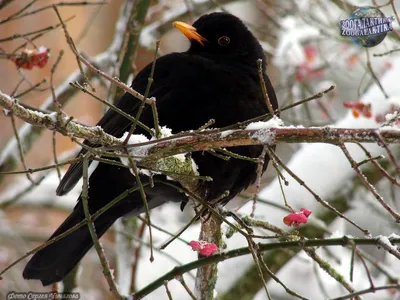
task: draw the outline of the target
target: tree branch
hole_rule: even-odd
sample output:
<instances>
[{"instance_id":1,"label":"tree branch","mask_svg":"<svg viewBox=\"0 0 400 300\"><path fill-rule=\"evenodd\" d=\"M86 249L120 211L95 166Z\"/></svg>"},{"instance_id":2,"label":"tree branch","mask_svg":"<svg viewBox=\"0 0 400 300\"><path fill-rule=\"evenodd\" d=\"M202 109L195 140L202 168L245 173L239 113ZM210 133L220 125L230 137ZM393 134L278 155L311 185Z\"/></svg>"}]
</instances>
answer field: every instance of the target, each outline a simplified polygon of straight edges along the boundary
<instances>
[{"instance_id":1,"label":"tree branch","mask_svg":"<svg viewBox=\"0 0 400 300\"><path fill-rule=\"evenodd\" d=\"M246 255L251 253L249 247L240 248L214 255L194 261L179 267L176 267L144 288L133 295L135 300L142 298L157 288L163 285L165 281L169 281L175 278L176 276L181 275L191 270L198 268L202 266L219 262L235 257ZM259 251L267 251L276 249L280 249L297 248L311 247L330 246L347 246L350 242L359 245L373 245L380 246L380 243L382 236L371 238L353 238L346 236L340 238L322 239L318 239L302 241L303 240L295 241L279 242L263 244L258 244L259 248ZM393 244L400 244L400 239L393 239L389 241ZM400 289L400 284L396 286Z\"/></svg>"},{"instance_id":2,"label":"tree branch","mask_svg":"<svg viewBox=\"0 0 400 300\"><path fill-rule=\"evenodd\" d=\"M121 7L119 17L115 27L116 28L113 40L107 50L97 55L91 60L92 64L108 73L113 73L111 70L115 67L119 52L122 46L124 33L127 26L131 11L129 8L131 4L131 0L125 0ZM77 91L68 84L71 82L78 82L82 81L82 75L80 71L76 70L55 90L55 94L61 105L65 105L67 101L71 99ZM15 155L15 150L17 146L17 141L14 136L6 145L0 155L0 171L9 171L14 169L18 164L18 156ZM34 127L29 124L24 124L19 130L19 136L24 145L25 152L28 152L31 148L36 140L40 137L43 132L43 127ZM50 95L41 107L42 110L54 110L53 99L52 95ZM93 72L87 72L86 75L90 79L98 75ZM0 176L0 183L4 177Z\"/></svg>"},{"instance_id":3,"label":"tree branch","mask_svg":"<svg viewBox=\"0 0 400 300\"><path fill-rule=\"evenodd\" d=\"M181 153L208 150L214 148L219 148L252 145L273 145L280 142L291 143L327 143L340 145L344 143L376 143L376 131L380 134L383 140L389 144L400 144L400 130L392 127L356 129L350 128L317 127L303 128L283 127L274 127L265 121L258 129L239 129L223 131L219 130L213 130L180 134L168 137L132 145L128 147L148 147L148 156L144 161L158 159ZM62 124L56 121L56 113L46 114L28 109L17 103L16 99L0 91L0 105L8 112L32 125L57 131L66 136L72 136L76 138L83 138L94 144L98 144L106 146L117 145L122 145L122 141L106 133L99 127L85 126L71 120L64 114Z\"/></svg>"}]
</instances>

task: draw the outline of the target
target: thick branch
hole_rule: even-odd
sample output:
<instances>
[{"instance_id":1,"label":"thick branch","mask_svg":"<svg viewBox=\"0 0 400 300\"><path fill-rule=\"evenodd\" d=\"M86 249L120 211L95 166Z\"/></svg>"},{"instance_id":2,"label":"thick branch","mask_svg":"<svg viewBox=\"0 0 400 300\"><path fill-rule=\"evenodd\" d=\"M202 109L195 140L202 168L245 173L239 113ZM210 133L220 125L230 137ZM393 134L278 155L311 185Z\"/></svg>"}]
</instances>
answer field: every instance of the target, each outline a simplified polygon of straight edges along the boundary
<instances>
[{"instance_id":1,"label":"thick branch","mask_svg":"<svg viewBox=\"0 0 400 300\"><path fill-rule=\"evenodd\" d=\"M200 300L207 300L214 299L214 291L216 286L218 274L218 267L217 263L213 264L208 264L198 268L196 278L195 287L197 295ZM222 245L221 220L218 218L212 215L211 216L207 214L207 215L201 217L201 223L200 240L215 244L219 247L223 246Z\"/></svg>"},{"instance_id":2,"label":"thick branch","mask_svg":"<svg viewBox=\"0 0 400 300\"><path fill-rule=\"evenodd\" d=\"M283 127L270 127L266 122L261 129L241 129L225 131L222 132L217 130L205 131L194 133L188 133L175 138L171 137L135 144L134 147L141 147L146 146L148 149L148 160L152 160L162 158L181 153L208 150L214 148L219 148L250 145L271 145L282 142L291 143L328 143L332 144L353 143L357 142L362 143L376 143L376 134L378 131L385 143L392 144L396 144L400 143L400 129L396 129L391 127L359 129L347 128L317 127L303 128ZM84 126L74 121L67 122L67 116L64 116L65 124L60 124L55 121L55 115L51 114L45 114L28 109L18 104L16 100L5 94L0 91L0 105L17 117L32 125L58 131L60 133L67 136L73 136L77 138L83 138L94 144L100 144L106 146L122 144L122 141L106 133L99 127Z\"/></svg>"},{"instance_id":3,"label":"thick branch","mask_svg":"<svg viewBox=\"0 0 400 300\"><path fill-rule=\"evenodd\" d=\"M395 144L400 143L400 130L396 129L386 128L379 129L373 128L362 129L344 128L319 127L301 128L295 128L291 127L274 127L256 130L236 130L232 133L228 135L224 132L198 133L188 134L188 136L178 138L174 140L169 139L165 141L160 140L135 145L142 146L152 144L156 144L148 151L152 159L159 158L180 153L208 150L212 148L220 148L237 146L256 145L271 145L282 142L289 143L327 143L331 144L352 143L376 143L375 133L378 131L387 144ZM260 136L268 136L268 139L260 138Z\"/></svg>"},{"instance_id":4,"label":"thick branch","mask_svg":"<svg viewBox=\"0 0 400 300\"><path fill-rule=\"evenodd\" d=\"M205 265L220 262L235 257L246 255L250 253L249 247L243 247L226 252L200 259L179 267L176 267L141 290L134 294L134 299L138 299L142 298L160 286L166 281L173 280L176 276L181 275L189 271ZM318 239L302 241L294 241L270 243L258 245L260 251L267 251L275 249L281 249L279 250L290 248L319 247L322 246L345 246L352 242L356 245L373 245L380 246L379 243L382 237L380 236L373 238L353 238L345 236L341 238L323 239ZM400 244L400 239L392 239L391 244Z\"/></svg>"},{"instance_id":5,"label":"thick branch","mask_svg":"<svg viewBox=\"0 0 400 300\"><path fill-rule=\"evenodd\" d=\"M6 114L10 113L19 118L32 125L49 129L50 130L54 130L66 136L73 136L79 138L84 138L95 144L110 145L119 144L123 143L113 136L107 134L99 127L93 127L85 126L70 120L69 118L64 115L62 117L63 122L60 124L57 119L57 113L45 114L28 109L25 108L19 104L14 99L0 91L0 105L7 109Z\"/></svg>"}]
</instances>

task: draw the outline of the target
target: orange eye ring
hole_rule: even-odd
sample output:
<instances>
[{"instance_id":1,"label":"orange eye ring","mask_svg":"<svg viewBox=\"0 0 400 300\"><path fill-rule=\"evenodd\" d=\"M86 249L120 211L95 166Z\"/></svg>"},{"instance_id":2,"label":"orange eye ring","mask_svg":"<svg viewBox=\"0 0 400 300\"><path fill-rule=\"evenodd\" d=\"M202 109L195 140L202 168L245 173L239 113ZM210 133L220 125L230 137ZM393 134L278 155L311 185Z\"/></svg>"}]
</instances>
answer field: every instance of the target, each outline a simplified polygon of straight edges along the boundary
<instances>
[{"instance_id":1,"label":"orange eye ring","mask_svg":"<svg viewBox=\"0 0 400 300\"><path fill-rule=\"evenodd\" d=\"M230 38L226 36L223 36L218 39L218 44L223 47L227 46L227 44L228 46L230 42Z\"/></svg>"}]
</instances>

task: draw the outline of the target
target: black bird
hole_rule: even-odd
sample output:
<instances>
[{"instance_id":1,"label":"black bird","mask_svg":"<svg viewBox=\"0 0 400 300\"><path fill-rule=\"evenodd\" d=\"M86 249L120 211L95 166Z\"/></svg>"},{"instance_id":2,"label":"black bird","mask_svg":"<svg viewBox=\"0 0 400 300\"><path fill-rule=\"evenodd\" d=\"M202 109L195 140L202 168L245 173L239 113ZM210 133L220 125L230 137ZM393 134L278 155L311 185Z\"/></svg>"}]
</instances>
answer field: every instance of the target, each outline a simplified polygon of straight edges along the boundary
<instances>
[{"instance_id":1,"label":"black bird","mask_svg":"<svg viewBox=\"0 0 400 300\"><path fill-rule=\"evenodd\" d=\"M186 52L169 54L157 59L153 82L149 96L156 97L160 125L170 127L173 133L196 129L203 125L211 119L215 119L215 127L224 127L265 114L268 110L259 79L257 60L262 59L265 74L266 60L261 45L240 19L228 13L212 13L200 17L192 26L181 22L175 22L174 26L182 32L190 41L190 48ZM43 285L48 285L61 280L71 271L93 245L87 226L83 227L37 252L28 263L23 272L24 279L40 279ZM195 152L192 156L197 165L200 175L213 177L213 181L203 183L199 188L207 201L215 200L228 190L230 195L223 199L223 205L256 180L257 163L237 159L223 160L208 153ZM137 181L128 169L100 162L89 178L89 208L91 215L123 192L135 186ZM94 221L99 238L118 218L128 214L134 216L144 212L143 200L138 192L133 192ZM154 187L147 186L145 190L150 208L156 207L169 201L187 203L187 197L173 188L157 182ZM130 129L131 121L110 108L98 124L104 131L119 138ZM74 187L82 175L82 162L71 165L57 189L57 195L64 195ZM57 236L85 219L81 197L72 213L50 238ZM127 92L115 105L130 115L135 116L141 102ZM146 88L152 65L150 63L133 79L132 88L143 94ZM259 157L262 146L230 147L230 151L249 157ZM278 107L274 90L267 75L264 75L268 95L274 110ZM151 108L146 106L139 120L150 127L154 125ZM149 134L138 126L134 134ZM264 166L264 171L269 161L267 157Z\"/></svg>"}]
</instances>

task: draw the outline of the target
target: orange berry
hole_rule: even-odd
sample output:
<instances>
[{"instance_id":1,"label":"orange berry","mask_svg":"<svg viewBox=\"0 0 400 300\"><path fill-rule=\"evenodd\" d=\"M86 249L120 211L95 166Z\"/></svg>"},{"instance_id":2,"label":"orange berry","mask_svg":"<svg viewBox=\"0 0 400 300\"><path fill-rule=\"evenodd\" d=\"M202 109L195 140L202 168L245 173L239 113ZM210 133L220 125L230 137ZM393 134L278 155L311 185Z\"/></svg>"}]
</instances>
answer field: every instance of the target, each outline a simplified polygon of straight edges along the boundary
<instances>
[{"instance_id":1,"label":"orange berry","mask_svg":"<svg viewBox=\"0 0 400 300\"><path fill-rule=\"evenodd\" d=\"M354 118L358 118L360 114L359 110L355 109L354 110L353 108L352 113L354 117Z\"/></svg>"}]
</instances>

